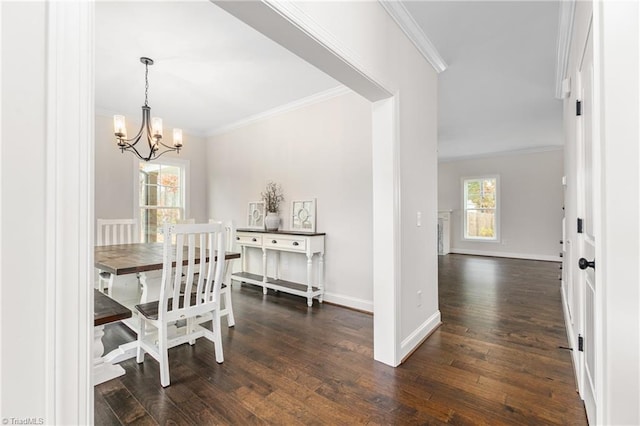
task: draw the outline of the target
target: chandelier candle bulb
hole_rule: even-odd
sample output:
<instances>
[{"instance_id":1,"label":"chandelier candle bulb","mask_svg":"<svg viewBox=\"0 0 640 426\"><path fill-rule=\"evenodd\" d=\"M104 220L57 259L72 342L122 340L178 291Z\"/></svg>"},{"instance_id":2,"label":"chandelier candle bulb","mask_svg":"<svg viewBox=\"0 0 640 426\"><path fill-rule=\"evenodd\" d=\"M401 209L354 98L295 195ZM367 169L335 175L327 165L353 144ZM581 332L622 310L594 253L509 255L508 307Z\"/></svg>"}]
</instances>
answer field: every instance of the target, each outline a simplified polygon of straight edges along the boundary
<instances>
[{"instance_id":1,"label":"chandelier candle bulb","mask_svg":"<svg viewBox=\"0 0 640 426\"><path fill-rule=\"evenodd\" d=\"M116 136L120 139L120 138L124 139L127 135L126 130L125 117L121 115L114 115L113 119L114 121L114 132ZM120 141L117 142L120 143Z\"/></svg>"},{"instance_id":2,"label":"chandelier candle bulb","mask_svg":"<svg viewBox=\"0 0 640 426\"><path fill-rule=\"evenodd\" d=\"M173 131L173 145L177 148L178 148L182 147L183 143L182 142L182 130L178 128L174 128Z\"/></svg>"},{"instance_id":3,"label":"chandelier candle bulb","mask_svg":"<svg viewBox=\"0 0 640 426\"><path fill-rule=\"evenodd\" d=\"M158 138L156 139L161 139L163 135L163 126L162 119L158 117L153 117L151 120L152 133L153 137Z\"/></svg>"}]
</instances>

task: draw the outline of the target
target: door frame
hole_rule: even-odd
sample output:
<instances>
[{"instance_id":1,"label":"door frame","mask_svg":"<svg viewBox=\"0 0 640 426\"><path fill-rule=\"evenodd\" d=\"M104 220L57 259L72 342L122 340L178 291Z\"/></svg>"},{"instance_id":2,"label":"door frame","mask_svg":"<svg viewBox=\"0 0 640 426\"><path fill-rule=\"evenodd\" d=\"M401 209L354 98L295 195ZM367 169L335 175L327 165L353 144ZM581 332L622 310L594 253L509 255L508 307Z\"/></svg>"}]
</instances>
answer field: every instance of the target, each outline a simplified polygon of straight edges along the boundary
<instances>
[{"instance_id":1,"label":"door frame","mask_svg":"<svg viewBox=\"0 0 640 426\"><path fill-rule=\"evenodd\" d=\"M94 2L46 2L46 49L47 55L46 74L47 106L46 155L45 268L47 279L45 323L45 410L47 422L58 424L93 424L93 388L92 379L93 357L93 289L88 285L94 278L93 257L94 235L94 109L94 51L93 24Z\"/></svg>"}]
</instances>

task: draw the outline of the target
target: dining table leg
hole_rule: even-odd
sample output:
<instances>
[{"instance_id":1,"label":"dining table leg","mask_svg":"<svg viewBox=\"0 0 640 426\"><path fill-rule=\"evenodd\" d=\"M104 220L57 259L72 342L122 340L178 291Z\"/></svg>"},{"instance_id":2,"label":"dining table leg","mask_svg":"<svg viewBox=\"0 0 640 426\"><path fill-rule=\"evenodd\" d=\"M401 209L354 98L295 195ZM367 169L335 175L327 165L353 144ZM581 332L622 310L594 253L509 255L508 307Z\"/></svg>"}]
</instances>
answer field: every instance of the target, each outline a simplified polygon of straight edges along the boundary
<instances>
[{"instance_id":1,"label":"dining table leg","mask_svg":"<svg viewBox=\"0 0 640 426\"><path fill-rule=\"evenodd\" d=\"M94 364L92 380L94 386L125 374L125 370L120 366L114 363L107 361L105 357L103 356L104 346L102 342L102 338L104 335L104 325L94 327L94 342L93 346Z\"/></svg>"}]
</instances>

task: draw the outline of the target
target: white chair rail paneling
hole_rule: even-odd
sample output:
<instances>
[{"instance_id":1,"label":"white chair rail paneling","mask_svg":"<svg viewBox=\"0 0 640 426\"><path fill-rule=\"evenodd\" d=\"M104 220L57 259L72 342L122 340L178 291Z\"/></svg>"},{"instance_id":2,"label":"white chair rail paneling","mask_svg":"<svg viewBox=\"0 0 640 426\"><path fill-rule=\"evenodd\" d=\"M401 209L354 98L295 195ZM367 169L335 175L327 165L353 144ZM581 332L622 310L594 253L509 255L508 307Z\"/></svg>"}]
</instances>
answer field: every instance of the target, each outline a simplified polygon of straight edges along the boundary
<instances>
[{"instance_id":1,"label":"white chair rail paneling","mask_svg":"<svg viewBox=\"0 0 640 426\"><path fill-rule=\"evenodd\" d=\"M128 244L139 242L140 235L138 229L138 223L136 219L97 219L96 240L96 245L101 246L105 245ZM98 281L97 286L98 290L104 292L106 287L108 294L112 294L113 283L115 278L114 274L98 270Z\"/></svg>"},{"instance_id":2,"label":"white chair rail paneling","mask_svg":"<svg viewBox=\"0 0 640 426\"><path fill-rule=\"evenodd\" d=\"M198 337L204 337L214 343L216 361L221 364L224 360L220 330L220 291L225 265L224 257L226 238L226 231L221 222L205 224L188 224L164 225L164 234L163 267L159 301L136 305L140 320L138 343L137 363L142 363L146 352L160 363L161 385L166 388L170 383L168 356L168 348L188 342L193 345ZM183 332L169 339L168 330L170 324L179 320L186 320L186 327L180 327ZM212 331L199 324L199 317L211 315ZM203 261L196 264L196 251L202 260L209 256L209 261ZM183 268L172 264L181 265L186 260L186 274L183 278ZM147 333L147 326L157 329L157 333ZM171 242L175 237L175 247Z\"/></svg>"}]
</instances>

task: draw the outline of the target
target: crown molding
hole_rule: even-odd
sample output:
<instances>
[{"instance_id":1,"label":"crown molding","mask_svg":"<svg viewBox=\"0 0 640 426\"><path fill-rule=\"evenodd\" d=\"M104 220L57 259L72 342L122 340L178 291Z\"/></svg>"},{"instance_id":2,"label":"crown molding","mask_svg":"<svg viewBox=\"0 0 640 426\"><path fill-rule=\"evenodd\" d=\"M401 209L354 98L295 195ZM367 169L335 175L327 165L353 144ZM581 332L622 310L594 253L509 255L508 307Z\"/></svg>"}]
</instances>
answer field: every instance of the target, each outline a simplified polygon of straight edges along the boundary
<instances>
[{"instance_id":1,"label":"crown molding","mask_svg":"<svg viewBox=\"0 0 640 426\"><path fill-rule=\"evenodd\" d=\"M409 39L415 46L424 58L431 64L437 73L444 71L448 66L435 47L418 24L410 13L400 1L379 0L379 2L385 10L392 18Z\"/></svg>"},{"instance_id":2,"label":"crown molding","mask_svg":"<svg viewBox=\"0 0 640 426\"><path fill-rule=\"evenodd\" d=\"M347 87L341 85L289 103L271 109L245 118L229 124L214 129L207 133L207 136L214 136L229 132L266 119L279 115L333 98L339 96L353 92Z\"/></svg>"},{"instance_id":3,"label":"crown molding","mask_svg":"<svg viewBox=\"0 0 640 426\"><path fill-rule=\"evenodd\" d=\"M575 0L566 0L560 2L557 47L556 85L555 92L556 98L563 99L569 94L563 88L563 82L566 76L568 66L573 30L573 25L575 10Z\"/></svg>"},{"instance_id":4,"label":"crown molding","mask_svg":"<svg viewBox=\"0 0 640 426\"><path fill-rule=\"evenodd\" d=\"M439 158L437 163L444 163L477 159L501 157L506 156L521 155L564 150L564 145L549 145L545 146L535 147L513 150L495 152L460 156L451 157L453 156Z\"/></svg>"},{"instance_id":5,"label":"crown molding","mask_svg":"<svg viewBox=\"0 0 640 426\"><path fill-rule=\"evenodd\" d=\"M265 119L301 108L352 92L348 87L341 85L303 98L268 110L242 119L235 122L218 127L206 132L188 130L183 128L184 133L192 136L204 138L221 134L234 130ZM106 109L96 107L95 112L97 116L111 117L119 113ZM131 119L133 123L137 123L136 120Z\"/></svg>"}]
</instances>

